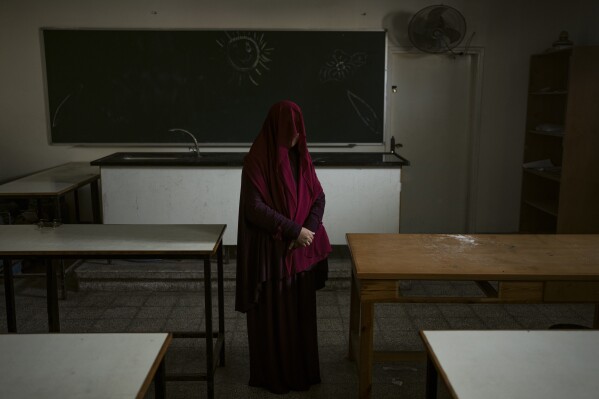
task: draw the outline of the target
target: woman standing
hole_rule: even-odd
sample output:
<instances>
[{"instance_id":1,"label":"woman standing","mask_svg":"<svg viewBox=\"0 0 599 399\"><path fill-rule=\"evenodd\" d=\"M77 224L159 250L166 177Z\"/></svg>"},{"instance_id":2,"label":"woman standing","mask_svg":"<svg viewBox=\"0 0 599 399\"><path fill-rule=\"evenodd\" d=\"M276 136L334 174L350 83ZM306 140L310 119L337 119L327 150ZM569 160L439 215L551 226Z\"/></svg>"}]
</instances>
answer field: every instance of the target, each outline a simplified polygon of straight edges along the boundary
<instances>
[{"instance_id":1,"label":"woman standing","mask_svg":"<svg viewBox=\"0 0 599 399\"><path fill-rule=\"evenodd\" d=\"M291 390L307 390L313 384L320 383L316 317L316 290L324 286L328 270L327 257L331 249L322 221L325 203L325 197L308 152L303 117L298 105L289 101L282 101L272 106L260 131L244 161L242 175L237 248L236 310L247 313L248 334L250 358L250 385L263 387L275 393L285 393Z\"/></svg>"}]
</instances>

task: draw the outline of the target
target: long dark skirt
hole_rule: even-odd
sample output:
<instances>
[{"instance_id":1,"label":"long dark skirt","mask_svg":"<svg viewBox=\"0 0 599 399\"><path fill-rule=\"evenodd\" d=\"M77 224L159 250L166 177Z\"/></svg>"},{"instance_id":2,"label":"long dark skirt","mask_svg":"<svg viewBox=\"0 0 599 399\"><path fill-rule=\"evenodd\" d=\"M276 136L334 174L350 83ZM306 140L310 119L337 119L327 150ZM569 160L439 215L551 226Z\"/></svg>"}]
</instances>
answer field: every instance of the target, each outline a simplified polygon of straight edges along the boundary
<instances>
[{"instance_id":1,"label":"long dark skirt","mask_svg":"<svg viewBox=\"0 0 599 399\"><path fill-rule=\"evenodd\" d=\"M309 389L311 385L320 383L319 361L317 335L316 290L322 288L328 271L328 264L326 259L310 270L295 275L287 279L275 281L268 281L262 284L258 305L247 312L248 334L250 358L250 378L249 385L265 388L275 393L286 393L292 390L301 391Z\"/></svg>"}]
</instances>

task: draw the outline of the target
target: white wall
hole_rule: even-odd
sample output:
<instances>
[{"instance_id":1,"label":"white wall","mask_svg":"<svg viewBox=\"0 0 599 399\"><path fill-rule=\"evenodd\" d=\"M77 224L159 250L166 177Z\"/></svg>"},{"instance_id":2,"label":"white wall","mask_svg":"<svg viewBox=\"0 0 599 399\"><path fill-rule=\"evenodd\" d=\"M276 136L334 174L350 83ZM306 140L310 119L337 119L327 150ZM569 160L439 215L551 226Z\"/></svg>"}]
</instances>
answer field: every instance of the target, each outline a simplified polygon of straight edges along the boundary
<instances>
[{"instance_id":1,"label":"white wall","mask_svg":"<svg viewBox=\"0 0 599 399\"><path fill-rule=\"evenodd\" d=\"M304 0L300 2L287 0L147 0L52 0L3 0L0 4L0 154L0 182L69 161L89 161L125 148L49 146L48 140L39 28L45 27L132 28L244 28L267 29L375 29L388 28L393 34L392 43L406 46L405 26L411 14L423 7L437 2L413 0ZM476 203L476 232L500 232L516 230L518 225L520 178L529 55L547 48L562 30L568 30L576 44L599 44L599 3L595 0L575 0L568 2L553 0L500 1L496 0L457 0L443 2L459 9L466 16L469 31L477 31L471 45L484 48L484 70ZM127 150L145 150L128 146Z\"/></svg>"}]
</instances>

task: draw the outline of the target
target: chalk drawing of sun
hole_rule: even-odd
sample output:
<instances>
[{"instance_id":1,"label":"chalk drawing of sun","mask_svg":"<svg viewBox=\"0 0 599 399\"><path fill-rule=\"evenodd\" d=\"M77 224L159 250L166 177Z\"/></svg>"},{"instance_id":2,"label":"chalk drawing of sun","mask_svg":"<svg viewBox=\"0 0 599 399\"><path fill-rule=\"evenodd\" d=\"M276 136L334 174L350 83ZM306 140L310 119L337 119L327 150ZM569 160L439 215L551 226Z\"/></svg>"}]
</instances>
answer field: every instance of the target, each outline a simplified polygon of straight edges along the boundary
<instances>
[{"instance_id":1,"label":"chalk drawing of sun","mask_svg":"<svg viewBox=\"0 0 599 399\"><path fill-rule=\"evenodd\" d=\"M271 60L270 56L274 49L268 45L264 38L264 33L254 32L225 32L225 37L216 40L217 44L224 50L228 64L233 68L234 78L241 86L245 80L249 80L254 86L259 86L259 79L265 73L270 70L267 65Z\"/></svg>"}]
</instances>

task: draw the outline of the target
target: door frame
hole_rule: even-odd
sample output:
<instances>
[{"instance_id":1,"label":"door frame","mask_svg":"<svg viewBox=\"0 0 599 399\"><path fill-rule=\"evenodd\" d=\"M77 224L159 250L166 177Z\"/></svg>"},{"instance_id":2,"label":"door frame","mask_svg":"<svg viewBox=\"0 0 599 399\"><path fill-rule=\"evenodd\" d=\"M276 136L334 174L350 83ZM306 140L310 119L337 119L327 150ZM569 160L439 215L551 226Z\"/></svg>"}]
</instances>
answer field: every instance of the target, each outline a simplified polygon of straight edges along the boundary
<instances>
[{"instance_id":1,"label":"door frame","mask_svg":"<svg viewBox=\"0 0 599 399\"><path fill-rule=\"evenodd\" d=\"M483 73L484 61L484 47L471 47L467 49L458 47L453 50L457 53L463 52L474 57L473 65L474 69L472 75L470 114L468 144L468 157L467 162L469 166L466 178L468 188L466 198L465 228L468 233L477 233L479 159L480 155L481 122ZM391 79L395 55L406 54L423 54L415 48L401 48L392 44L388 48L386 82L387 88L385 92L387 97L386 102L385 135L384 139L386 143L390 142L394 126L392 126L392 112L391 107L393 102L391 88L392 84ZM437 56L448 56L442 53Z\"/></svg>"}]
</instances>

